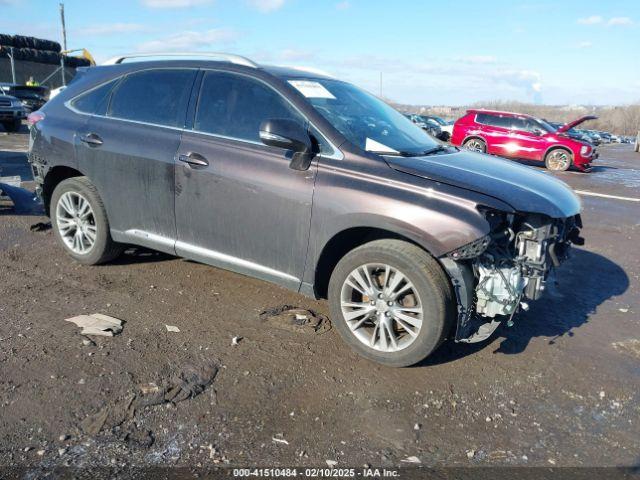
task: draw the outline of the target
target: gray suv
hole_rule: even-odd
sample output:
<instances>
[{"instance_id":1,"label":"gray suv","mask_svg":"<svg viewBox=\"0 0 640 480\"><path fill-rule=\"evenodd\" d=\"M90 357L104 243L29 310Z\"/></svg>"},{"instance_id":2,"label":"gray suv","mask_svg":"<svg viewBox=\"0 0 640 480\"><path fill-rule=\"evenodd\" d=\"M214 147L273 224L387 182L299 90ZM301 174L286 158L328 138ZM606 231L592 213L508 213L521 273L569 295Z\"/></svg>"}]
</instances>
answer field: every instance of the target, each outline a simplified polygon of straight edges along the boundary
<instances>
[{"instance_id":1,"label":"gray suv","mask_svg":"<svg viewBox=\"0 0 640 480\"><path fill-rule=\"evenodd\" d=\"M571 243L581 243L580 201L565 184L544 173L497 158L442 145L386 103L352 85L308 69L261 66L235 55L211 54L201 59L162 59L119 57L102 66L80 70L69 87L31 116L30 160L39 191L62 248L79 263L98 264L117 258L126 245L140 245L263 279L313 297L328 299L334 325L346 342L363 356L386 365L403 367L421 361L449 337L463 343L485 340L498 325L541 295L553 269L567 257Z\"/></svg>"}]
</instances>

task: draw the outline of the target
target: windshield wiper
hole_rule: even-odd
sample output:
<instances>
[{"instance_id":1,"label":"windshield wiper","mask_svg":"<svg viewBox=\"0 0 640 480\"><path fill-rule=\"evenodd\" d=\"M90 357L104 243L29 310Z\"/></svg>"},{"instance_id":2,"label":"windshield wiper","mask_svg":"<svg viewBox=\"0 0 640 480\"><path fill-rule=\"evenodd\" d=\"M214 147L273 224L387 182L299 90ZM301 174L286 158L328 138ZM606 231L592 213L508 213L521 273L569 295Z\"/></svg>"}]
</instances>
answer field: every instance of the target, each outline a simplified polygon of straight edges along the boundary
<instances>
[{"instance_id":1,"label":"windshield wiper","mask_svg":"<svg viewBox=\"0 0 640 480\"><path fill-rule=\"evenodd\" d=\"M431 149L425 151L420 154L420 156L427 156L435 154L441 152L448 152L449 150L450 149L446 146L442 145L439 145Z\"/></svg>"},{"instance_id":2,"label":"windshield wiper","mask_svg":"<svg viewBox=\"0 0 640 480\"><path fill-rule=\"evenodd\" d=\"M433 148L423 151L418 152L400 151L392 151L394 152L386 151L378 151L368 150L369 152L381 155L388 156L414 157L427 156L435 154L441 152L448 152L450 147L439 145Z\"/></svg>"}]
</instances>

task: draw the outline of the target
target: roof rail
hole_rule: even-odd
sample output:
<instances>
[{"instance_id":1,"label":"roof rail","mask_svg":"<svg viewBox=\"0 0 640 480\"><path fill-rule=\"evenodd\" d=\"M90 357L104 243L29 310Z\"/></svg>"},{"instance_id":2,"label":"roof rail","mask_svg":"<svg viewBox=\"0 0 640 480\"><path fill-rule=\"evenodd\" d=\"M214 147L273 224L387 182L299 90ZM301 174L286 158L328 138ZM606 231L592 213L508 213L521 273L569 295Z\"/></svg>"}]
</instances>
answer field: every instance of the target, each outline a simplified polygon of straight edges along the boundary
<instances>
[{"instance_id":1,"label":"roof rail","mask_svg":"<svg viewBox=\"0 0 640 480\"><path fill-rule=\"evenodd\" d=\"M247 58L238 55L216 52L161 52L157 53L139 53L116 56L102 63L102 65L114 65L123 63L124 60L129 59L156 57L199 57L215 59L253 68L258 68L259 65Z\"/></svg>"}]
</instances>

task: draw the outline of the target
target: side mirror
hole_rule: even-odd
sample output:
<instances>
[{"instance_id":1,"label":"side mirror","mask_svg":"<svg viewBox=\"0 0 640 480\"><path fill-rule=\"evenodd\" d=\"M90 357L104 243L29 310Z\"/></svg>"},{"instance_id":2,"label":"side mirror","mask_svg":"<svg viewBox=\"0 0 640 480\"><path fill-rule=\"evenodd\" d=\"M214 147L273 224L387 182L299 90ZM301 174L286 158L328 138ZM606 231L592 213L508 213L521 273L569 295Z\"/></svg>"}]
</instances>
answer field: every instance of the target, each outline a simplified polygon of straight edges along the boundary
<instances>
[{"instance_id":1,"label":"side mirror","mask_svg":"<svg viewBox=\"0 0 640 480\"><path fill-rule=\"evenodd\" d=\"M295 121L287 119L269 119L262 122L259 129L259 135L262 142L266 145L290 150L294 152L290 164L290 168L297 170L308 170L314 155L311 138L306 129L299 123Z\"/></svg>"},{"instance_id":2,"label":"side mirror","mask_svg":"<svg viewBox=\"0 0 640 480\"><path fill-rule=\"evenodd\" d=\"M536 128L533 131L533 133L537 136L541 136L545 133L542 129Z\"/></svg>"}]
</instances>

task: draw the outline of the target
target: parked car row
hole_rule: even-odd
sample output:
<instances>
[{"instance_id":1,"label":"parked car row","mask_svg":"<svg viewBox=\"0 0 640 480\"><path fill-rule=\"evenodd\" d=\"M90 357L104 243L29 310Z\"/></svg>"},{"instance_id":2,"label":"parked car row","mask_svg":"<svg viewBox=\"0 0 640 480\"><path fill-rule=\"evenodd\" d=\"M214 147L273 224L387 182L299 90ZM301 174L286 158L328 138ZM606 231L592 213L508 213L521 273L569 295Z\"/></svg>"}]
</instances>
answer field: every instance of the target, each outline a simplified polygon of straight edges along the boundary
<instances>
[{"instance_id":1,"label":"parked car row","mask_svg":"<svg viewBox=\"0 0 640 480\"><path fill-rule=\"evenodd\" d=\"M406 114L404 115L421 128L426 131L432 136L443 141L449 141L452 134L453 124L435 116L431 116L414 114Z\"/></svg>"},{"instance_id":2,"label":"parked car row","mask_svg":"<svg viewBox=\"0 0 640 480\"><path fill-rule=\"evenodd\" d=\"M49 88L42 86L32 86L7 83L0 83L0 93L18 98L21 102L27 114L33 111L40 109L48 100Z\"/></svg>"},{"instance_id":3,"label":"parked car row","mask_svg":"<svg viewBox=\"0 0 640 480\"><path fill-rule=\"evenodd\" d=\"M21 101L16 97L8 95L0 94L0 123L7 132L15 132L19 130L23 118L25 118L25 110Z\"/></svg>"}]
</instances>

